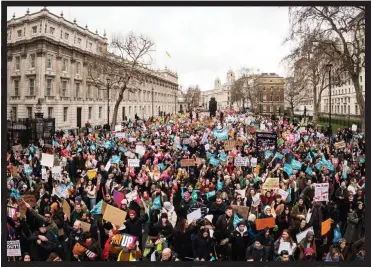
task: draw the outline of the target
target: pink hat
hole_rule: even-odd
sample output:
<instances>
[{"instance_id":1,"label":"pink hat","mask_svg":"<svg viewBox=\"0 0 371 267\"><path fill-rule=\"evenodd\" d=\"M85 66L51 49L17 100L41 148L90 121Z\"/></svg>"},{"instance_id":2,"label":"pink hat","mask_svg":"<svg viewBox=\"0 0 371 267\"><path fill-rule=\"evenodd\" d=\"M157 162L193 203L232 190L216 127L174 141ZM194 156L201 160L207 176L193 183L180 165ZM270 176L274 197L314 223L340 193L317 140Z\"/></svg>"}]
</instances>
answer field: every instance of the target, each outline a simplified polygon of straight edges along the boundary
<instances>
[{"instance_id":1,"label":"pink hat","mask_svg":"<svg viewBox=\"0 0 371 267\"><path fill-rule=\"evenodd\" d=\"M184 199L188 200L189 198L190 200L190 196L191 197L189 193L188 192L184 194Z\"/></svg>"}]
</instances>

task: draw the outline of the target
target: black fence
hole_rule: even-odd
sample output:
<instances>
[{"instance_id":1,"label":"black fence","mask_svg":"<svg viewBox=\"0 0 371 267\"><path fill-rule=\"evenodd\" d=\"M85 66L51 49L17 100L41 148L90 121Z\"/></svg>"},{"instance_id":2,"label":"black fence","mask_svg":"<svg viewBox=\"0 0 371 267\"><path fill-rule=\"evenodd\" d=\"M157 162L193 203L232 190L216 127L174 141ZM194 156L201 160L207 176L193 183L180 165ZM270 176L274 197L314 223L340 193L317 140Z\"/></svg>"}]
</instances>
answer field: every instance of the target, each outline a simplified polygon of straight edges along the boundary
<instances>
[{"instance_id":1,"label":"black fence","mask_svg":"<svg viewBox=\"0 0 371 267\"><path fill-rule=\"evenodd\" d=\"M19 119L15 121L7 120L7 132L8 148L15 144L21 144L27 147L31 140L37 142L40 138L43 139L45 144L50 144L53 136L55 132L55 118L43 118L31 119L25 118L23 119Z\"/></svg>"}]
</instances>

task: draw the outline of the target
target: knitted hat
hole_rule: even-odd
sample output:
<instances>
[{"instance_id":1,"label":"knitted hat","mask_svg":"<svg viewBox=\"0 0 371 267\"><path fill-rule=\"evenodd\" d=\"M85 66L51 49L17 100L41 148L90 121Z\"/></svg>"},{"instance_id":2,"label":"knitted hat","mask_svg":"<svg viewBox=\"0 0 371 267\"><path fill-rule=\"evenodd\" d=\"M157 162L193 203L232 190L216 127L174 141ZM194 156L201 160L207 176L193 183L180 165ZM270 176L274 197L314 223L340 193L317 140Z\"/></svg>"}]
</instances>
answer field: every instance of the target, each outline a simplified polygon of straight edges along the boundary
<instances>
[{"instance_id":1,"label":"knitted hat","mask_svg":"<svg viewBox=\"0 0 371 267\"><path fill-rule=\"evenodd\" d=\"M257 235L255 239L255 241L259 242L259 243L263 244L265 240L263 239L265 239L263 235Z\"/></svg>"},{"instance_id":2,"label":"knitted hat","mask_svg":"<svg viewBox=\"0 0 371 267\"><path fill-rule=\"evenodd\" d=\"M237 225L237 227L241 226L241 225L245 226L246 225L244 221L240 221Z\"/></svg>"},{"instance_id":3,"label":"knitted hat","mask_svg":"<svg viewBox=\"0 0 371 267\"><path fill-rule=\"evenodd\" d=\"M134 215L135 217L136 213L135 210L130 210L129 212L129 216L132 215Z\"/></svg>"},{"instance_id":4,"label":"knitted hat","mask_svg":"<svg viewBox=\"0 0 371 267\"><path fill-rule=\"evenodd\" d=\"M190 195L188 192L184 194L184 199L189 200L191 196Z\"/></svg>"},{"instance_id":5,"label":"knitted hat","mask_svg":"<svg viewBox=\"0 0 371 267\"><path fill-rule=\"evenodd\" d=\"M313 249L311 248L306 248L304 252L304 255L313 254Z\"/></svg>"}]
</instances>

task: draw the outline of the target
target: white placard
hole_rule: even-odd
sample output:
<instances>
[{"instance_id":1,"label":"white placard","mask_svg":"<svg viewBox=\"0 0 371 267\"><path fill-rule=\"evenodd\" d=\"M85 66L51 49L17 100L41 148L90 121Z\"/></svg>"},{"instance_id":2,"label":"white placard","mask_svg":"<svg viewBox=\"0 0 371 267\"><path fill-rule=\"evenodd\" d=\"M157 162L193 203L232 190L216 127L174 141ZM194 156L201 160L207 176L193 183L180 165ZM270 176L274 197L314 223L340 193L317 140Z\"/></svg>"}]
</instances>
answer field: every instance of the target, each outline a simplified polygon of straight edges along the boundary
<instances>
[{"instance_id":1,"label":"white placard","mask_svg":"<svg viewBox=\"0 0 371 267\"><path fill-rule=\"evenodd\" d=\"M315 184L315 195L313 200L316 201L328 201L329 187L329 183L319 183Z\"/></svg>"},{"instance_id":2,"label":"white placard","mask_svg":"<svg viewBox=\"0 0 371 267\"><path fill-rule=\"evenodd\" d=\"M159 146L161 142L161 140L159 139L155 139L154 142L155 146Z\"/></svg>"},{"instance_id":3,"label":"white placard","mask_svg":"<svg viewBox=\"0 0 371 267\"><path fill-rule=\"evenodd\" d=\"M43 153L42 154L41 165L44 166L50 167L50 168L54 166L54 155Z\"/></svg>"},{"instance_id":4,"label":"white placard","mask_svg":"<svg viewBox=\"0 0 371 267\"><path fill-rule=\"evenodd\" d=\"M244 190L236 190L234 191L241 195L242 199L244 199L246 194L246 191Z\"/></svg>"},{"instance_id":5,"label":"white placard","mask_svg":"<svg viewBox=\"0 0 371 267\"><path fill-rule=\"evenodd\" d=\"M129 203L137 198L137 193L138 192L135 191L131 192L127 194L126 193L126 198L128 202Z\"/></svg>"},{"instance_id":6,"label":"white placard","mask_svg":"<svg viewBox=\"0 0 371 267\"><path fill-rule=\"evenodd\" d=\"M253 202L252 205L253 207L257 207L261 202L260 193L256 193L252 198Z\"/></svg>"},{"instance_id":7,"label":"white placard","mask_svg":"<svg viewBox=\"0 0 371 267\"><path fill-rule=\"evenodd\" d=\"M193 223L191 222L195 219L197 220L201 218L202 217L201 210L200 208L196 210L187 215L187 219L189 223Z\"/></svg>"},{"instance_id":8,"label":"white placard","mask_svg":"<svg viewBox=\"0 0 371 267\"><path fill-rule=\"evenodd\" d=\"M311 227L306 230L296 235L297 243L300 243L306 236L309 231L315 232L313 231L313 227Z\"/></svg>"},{"instance_id":9,"label":"white placard","mask_svg":"<svg viewBox=\"0 0 371 267\"><path fill-rule=\"evenodd\" d=\"M357 125L356 124L352 124L352 131L355 132L357 131Z\"/></svg>"},{"instance_id":10,"label":"white placard","mask_svg":"<svg viewBox=\"0 0 371 267\"><path fill-rule=\"evenodd\" d=\"M61 171L61 166L55 166L53 167L52 168L52 176L54 180L62 181L60 180L62 180Z\"/></svg>"},{"instance_id":11,"label":"white placard","mask_svg":"<svg viewBox=\"0 0 371 267\"><path fill-rule=\"evenodd\" d=\"M115 132L121 132L122 128L122 126L120 125L116 125L115 128Z\"/></svg>"},{"instance_id":12,"label":"white placard","mask_svg":"<svg viewBox=\"0 0 371 267\"><path fill-rule=\"evenodd\" d=\"M281 189L278 189L278 194L282 196L282 200L286 200L288 196L289 193Z\"/></svg>"},{"instance_id":13,"label":"white placard","mask_svg":"<svg viewBox=\"0 0 371 267\"><path fill-rule=\"evenodd\" d=\"M205 145L205 149L207 152L210 148L210 145L208 144Z\"/></svg>"},{"instance_id":14,"label":"white placard","mask_svg":"<svg viewBox=\"0 0 371 267\"><path fill-rule=\"evenodd\" d=\"M126 153L125 151L125 156L129 158L135 158L135 154L129 151L127 151Z\"/></svg>"},{"instance_id":15,"label":"white placard","mask_svg":"<svg viewBox=\"0 0 371 267\"><path fill-rule=\"evenodd\" d=\"M145 154L146 150L144 146L137 145L136 148L136 153L140 155L141 156L143 156Z\"/></svg>"},{"instance_id":16,"label":"white placard","mask_svg":"<svg viewBox=\"0 0 371 267\"><path fill-rule=\"evenodd\" d=\"M251 158L251 167L255 168L257 165L257 158Z\"/></svg>"},{"instance_id":17,"label":"white placard","mask_svg":"<svg viewBox=\"0 0 371 267\"><path fill-rule=\"evenodd\" d=\"M21 251L20 240L10 240L12 241L7 241L7 256L10 257L18 257L22 256L21 253Z\"/></svg>"},{"instance_id":18,"label":"white placard","mask_svg":"<svg viewBox=\"0 0 371 267\"><path fill-rule=\"evenodd\" d=\"M191 142L190 138L185 138L184 140L183 138L182 144L185 145L189 145Z\"/></svg>"},{"instance_id":19,"label":"white placard","mask_svg":"<svg viewBox=\"0 0 371 267\"><path fill-rule=\"evenodd\" d=\"M136 142L138 140L135 138L129 138L129 142Z\"/></svg>"},{"instance_id":20,"label":"white placard","mask_svg":"<svg viewBox=\"0 0 371 267\"><path fill-rule=\"evenodd\" d=\"M120 139L124 139L126 137L125 134L126 133L121 132L117 132L116 135L116 137Z\"/></svg>"},{"instance_id":21,"label":"white placard","mask_svg":"<svg viewBox=\"0 0 371 267\"><path fill-rule=\"evenodd\" d=\"M110 160L109 160L106 165L105 167L105 171L109 172L107 171L110 169L111 165Z\"/></svg>"},{"instance_id":22,"label":"white placard","mask_svg":"<svg viewBox=\"0 0 371 267\"><path fill-rule=\"evenodd\" d=\"M260 130L265 130L266 128L265 124L263 123L261 123L260 126Z\"/></svg>"},{"instance_id":23,"label":"white placard","mask_svg":"<svg viewBox=\"0 0 371 267\"><path fill-rule=\"evenodd\" d=\"M246 157L236 157L234 163L235 166L242 166L246 167L248 164L248 158Z\"/></svg>"},{"instance_id":24,"label":"white placard","mask_svg":"<svg viewBox=\"0 0 371 267\"><path fill-rule=\"evenodd\" d=\"M138 159L128 159L128 166L131 167L139 167L140 165L140 160Z\"/></svg>"},{"instance_id":25,"label":"white placard","mask_svg":"<svg viewBox=\"0 0 371 267\"><path fill-rule=\"evenodd\" d=\"M48 177L47 172L45 168L42 168L41 170L42 178L44 181L48 181Z\"/></svg>"},{"instance_id":26,"label":"white placard","mask_svg":"<svg viewBox=\"0 0 371 267\"><path fill-rule=\"evenodd\" d=\"M214 230L213 229L209 229L210 237L213 238Z\"/></svg>"},{"instance_id":27,"label":"white placard","mask_svg":"<svg viewBox=\"0 0 371 267\"><path fill-rule=\"evenodd\" d=\"M280 242L280 244L278 254L280 254L282 250L287 250L290 256L291 255L292 255L293 250L296 246L296 244L295 243L291 244L293 245L291 246L290 242Z\"/></svg>"}]
</instances>

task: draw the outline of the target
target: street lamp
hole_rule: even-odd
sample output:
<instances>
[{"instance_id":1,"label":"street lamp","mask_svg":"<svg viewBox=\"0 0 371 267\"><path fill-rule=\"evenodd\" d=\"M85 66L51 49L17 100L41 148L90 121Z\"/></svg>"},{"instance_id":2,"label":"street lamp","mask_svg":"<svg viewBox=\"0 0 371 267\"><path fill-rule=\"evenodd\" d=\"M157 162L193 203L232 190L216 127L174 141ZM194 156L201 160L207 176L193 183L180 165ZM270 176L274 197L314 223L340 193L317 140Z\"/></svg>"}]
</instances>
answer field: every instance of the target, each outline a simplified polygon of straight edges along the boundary
<instances>
[{"instance_id":1,"label":"street lamp","mask_svg":"<svg viewBox=\"0 0 371 267\"><path fill-rule=\"evenodd\" d=\"M331 144L332 127L331 122L332 105L331 100L332 95L331 88L331 72L332 64L330 63L329 62L326 66L328 71L329 79L329 127L328 131L329 133L329 138Z\"/></svg>"},{"instance_id":2,"label":"street lamp","mask_svg":"<svg viewBox=\"0 0 371 267\"><path fill-rule=\"evenodd\" d=\"M109 118L110 112L109 105L110 104L109 101L110 94L109 96L110 84L110 78L108 78L106 79L107 83L107 123L108 127L110 123L109 122Z\"/></svg>"},{"instance_id":3,"label":"street lamp","mask_svg":"<svg viewBox=\"0 0 371 267\"><path fill-rule=\"evenodd\" d=\"M35 118L43 118L43 113L41 112L42 108L41 100L39 98L35 108L36 110L35 114Z\"/></svg>"}]
</instances>

